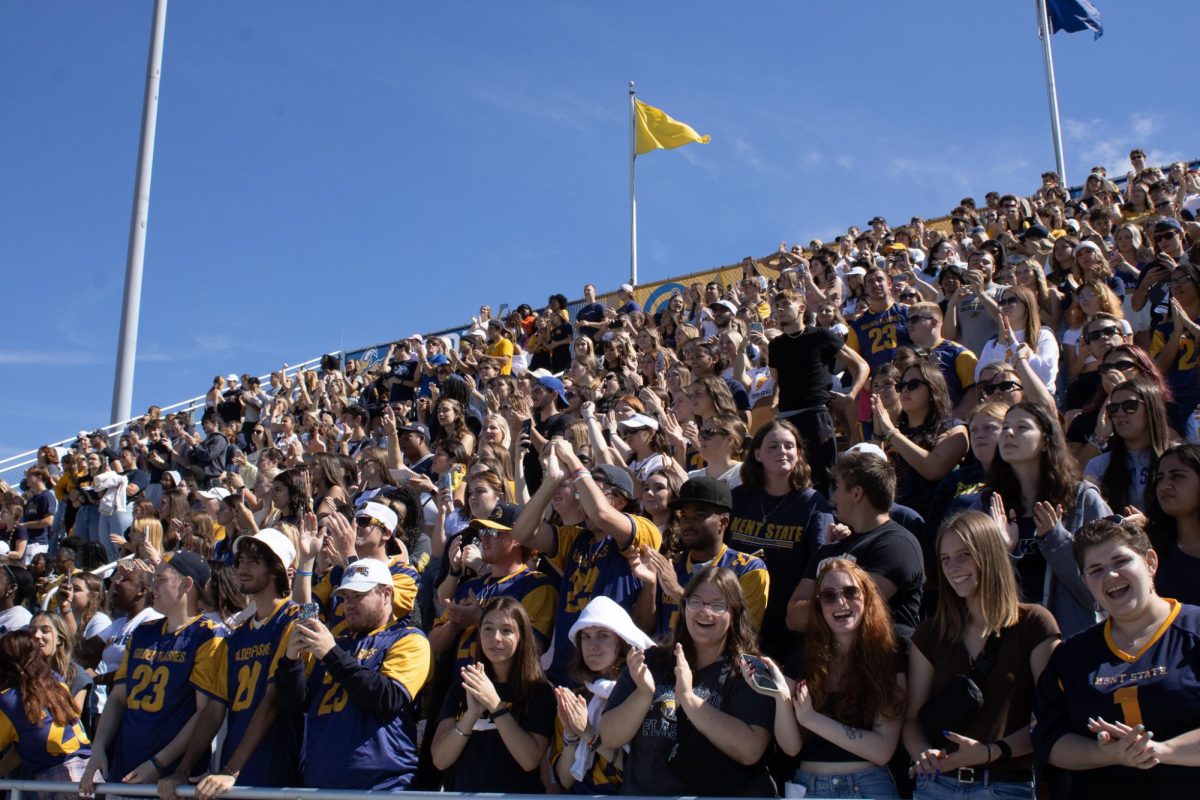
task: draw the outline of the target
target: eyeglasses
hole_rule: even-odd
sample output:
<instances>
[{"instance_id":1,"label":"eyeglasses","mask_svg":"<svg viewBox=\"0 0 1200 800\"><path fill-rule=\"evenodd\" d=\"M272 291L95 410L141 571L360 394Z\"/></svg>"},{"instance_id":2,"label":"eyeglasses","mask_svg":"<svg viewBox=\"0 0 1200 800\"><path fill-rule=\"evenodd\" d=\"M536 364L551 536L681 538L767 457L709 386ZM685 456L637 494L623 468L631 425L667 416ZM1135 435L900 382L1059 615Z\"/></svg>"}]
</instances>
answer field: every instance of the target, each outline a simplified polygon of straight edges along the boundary
<instances>
[{"instance_id":1,"label":"eyeglasses","mask_svg":"<svg viewBox=\"0 0 1200 800\"><path fill-rule=\"evenodd\" d=\"M1089 331L1085 339L1089 344L1101 339L1106 339L1115 335L1118 336L1123 334L1122 330L1116 326L1106 326L1100 329Z\"/></svg>"},{"instance_id":2,"label":"eyeglasses","mask_svg":"<svg viewBox=\"0 0 1200 800\"><path fill-rule=\"evenodd\" d=\"M725 431L706 428L699 431L699 435L701 439L706 440L716 436L725 436L729 435Z\"/></svg>"},{"instance_id":3,"label":"eyeglasses","mask_svg":"<svg viewBox=\"0 0 1200 800\"><path fill-rule=\"evenodd\" d=\"M928 385L924 380L916 378L905 381L899 382L895 385L897 390L901 392L910 392L915 391L918 387Z\"/></svg>"},{"instance_id":4,"label":"eyeglasses","mask_svg":"<svg viewBox=\"0 0 1200 800\"><path fill-rule=\"evenodd\" d=\"M996 382L989 384L985 387L985 394L990 395L1001 392L1008 392L1024 388L1019 382L1010 380Z\"/></svg>"},{"instance_id":5,"label":"eyeglasses","mask_svg":"<svg viewBox=\"0 0 1200 800\"><path fill-rule=\"evenodd\" d=\"M728 603L720 601L710 603L702 600L696 597L689 597L685 602L686 608L690 611L697 613L707 608L711 613L719 615L727 613L730 609Z\"/></svg>"},{"instance_id":6,"label":"eyeglasses","mask_svg":"<svg viewBox=\"0 0 1200 800\"><path fill-rule=\"evenodd\" d=\"M1126 414L1132 414L1136 412L1139 406L1143 401L1139 398L1131 398L1118 402L1114 402L1106 404L1105 409L1110 417L1114 416L1119 412L1123 412Z\"/></svg>"},{"instance_id":7,"label":"eyeglasses","mask_svg":"<svg viewBox=\"0 0 1200 800\"><path fill-rule=\"evenodd\" d=\"M511 531L494 529L485 527L485 528L478 529L478 534L480 538L495 539L506 533L510 533Z\"/></svg>"},{"instance_id":8,"label":"eyeglasses","mask_svg":"<svg viewBox=\"0 0 1200 800\"><path fill-rule=\"evenodd\" d=\"M839 590L833 589L824 589L817 593L817 597L822 605L831 606L837 605L842 598L848 603L853 603L859 600L861 596L861 591L859 587L855 586L846 586Z\"/></svg>"},{"instance_id":9,"label":"eyeglasses","mask_svg":"<svg viewBox=\"0 0 1200 800\"><path fill-rule=\"evenodd\" d=\"M1001 307L1008 307L1013 306L1021 302L1019 298L1010 296L1002 299L996 304Z\"/></svg>"},{"instance_id":10,"label":"eyeglasses","mask_svg":"<svg viewBox=\"0 0 1200 800\"><path fill-rule=\"evenodd\" d=\"M1098 367L1098 372L1109 372L1118 371L1123 372L1127 370L1137 368L1138 364L1131 360L1122 360L1103 364Z\"/></svg>"}]
</instances>

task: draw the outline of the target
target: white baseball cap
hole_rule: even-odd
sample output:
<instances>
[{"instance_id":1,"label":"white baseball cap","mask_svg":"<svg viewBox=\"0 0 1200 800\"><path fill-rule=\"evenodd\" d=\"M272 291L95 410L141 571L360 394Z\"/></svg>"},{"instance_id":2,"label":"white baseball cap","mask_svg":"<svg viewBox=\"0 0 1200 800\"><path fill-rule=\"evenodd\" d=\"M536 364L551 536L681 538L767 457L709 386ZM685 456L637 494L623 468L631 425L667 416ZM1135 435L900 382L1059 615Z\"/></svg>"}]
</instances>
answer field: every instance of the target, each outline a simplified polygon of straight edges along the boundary
<instances>
[{"instance_id":1,"label":"white baseball cap","mask_svg":"<svg viewBox=\"0 0 1200 800\"><path fill-rule=\"evenodd\" d=\"M651 417L640 413L634 413L627 418L619 422L619 428L633 429L648 428L655 431L659 430L659 423Z\"/></svg>"},{"instance_id":2,"label":"white baseball cap","mask_svg":"<svg viewBox=\"0 0 1200 800\"><path fill-rule=\"evenodd\" d=\"M222 500L230 496L231 492L226 488L217 486L207 490L197 492L197 496L209 499L213 499Z\"/></svg>"},{"instance_id":3,"label":"white baseball cap","mask_svg":"<svg viewBox=\"0 0 1200 800\"><path fill-rule=\"evenodd\" d=\"M296 557L296 548L287 536L274 528L265 528L250 536L241 536L235 541L233 549L235 554L239 553L246 543L252 539L262 543L276 556L285 568L292 567Z\"/></svg>"},{"instance_id":4,"label":"white baseball cap","mask_svg":"<svg viewBox=\"0 0 1200 800\"><path fill-rule=\"evenodd\" d=\"M336 591L338 593L349 591L361 593L368 591L378 586L392 586L392 576L386 564L380 560L367 558L355 561L346 570Z\"/></svg>"},{"instance_id":5,"label":"white baseball cap","mask_svg":"<svg viewBox=\"0 0 1200 800\"><path fill-rule=\"evenodd\" d=\"M380 503L372 502L367 502L356 509L356 516L362 515L371 517L387 526L389 533L395 533L398 522L398 516L392 509L387 506Z\"/></svg>"}]
</instances>

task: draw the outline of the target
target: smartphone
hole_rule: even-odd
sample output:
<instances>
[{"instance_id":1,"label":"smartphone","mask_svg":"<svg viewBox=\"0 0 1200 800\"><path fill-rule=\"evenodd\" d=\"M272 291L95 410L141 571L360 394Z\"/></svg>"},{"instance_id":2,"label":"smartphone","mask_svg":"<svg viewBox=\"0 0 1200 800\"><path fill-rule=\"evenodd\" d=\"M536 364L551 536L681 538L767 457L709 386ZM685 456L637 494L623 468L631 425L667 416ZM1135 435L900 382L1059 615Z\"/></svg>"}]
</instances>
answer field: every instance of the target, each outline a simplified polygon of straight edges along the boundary
<instances>
[{"instance_id":1,"label":"smartphone","mask_svg":"<svg viewBox=\"0 0 1200 800\"><path fill-rule=\"evenodd\" d=\"M758 322L754 322L749 325L749 331L761 333L765 330L762 324Z\"/></svg>"},{"instance_id":2,"label":"smartphone","mask_svg":"<svg viewBox=\"0 0 1200 800\"><path fill-rule=\"evenodd\" d=\"M450 471L439 476L438 483L438 489L448 489L452 488L452 474Z\"/></svg>"},{"instance_id":3,"label":"smartphone","mask_svg":"<svg viewBox=\"0 0 1200 800\"><path fill-rule=\"evenodd\" d=\"M532 419L524 419L521 424L521 433L526 436L530 435L532 427Z\"/></svg>"},{"instance_id":4,"label":"smartphone","mask_svg":"<svg viewBox=\"0 0 1200 800\"><path fill-rule=\"evenodd\" d=\"M760 657L743 652L739 658L751 669L750 681L758 688L764 691L774 692L780 689L769 667Z\"/></svg>"},{"instance_id":5,"label":"smartphone","mask_svg":"<svg viewBox=\"0 0 1200 800\"><path fill-rule=\"evenodd\" d=\"M299 620L315 619L318 617L319 607L317 603L310 602L302 604L298 617Z\"/></svg>"}]
</instances>

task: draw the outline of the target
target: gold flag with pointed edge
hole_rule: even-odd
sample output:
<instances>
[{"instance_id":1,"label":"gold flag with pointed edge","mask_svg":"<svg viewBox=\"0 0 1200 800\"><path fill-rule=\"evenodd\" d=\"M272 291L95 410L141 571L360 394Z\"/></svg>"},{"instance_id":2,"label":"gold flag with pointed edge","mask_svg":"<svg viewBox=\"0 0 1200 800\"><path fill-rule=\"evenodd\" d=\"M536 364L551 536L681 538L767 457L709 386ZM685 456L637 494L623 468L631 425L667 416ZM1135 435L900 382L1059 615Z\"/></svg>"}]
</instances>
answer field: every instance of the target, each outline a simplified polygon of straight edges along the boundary
<instances>
[{"instance_id":1,"label":"gold flag with pointed edge","mask_svg":"<svg viewBox=\"0 0 1200 800\"><path fill-rule=\"evenodd\" d=\"M656 149L672 149L691 143L708 144L711 136L698 134L693 128L672 118L660 109L646 104L635 98L636 125L635 154L641 155Z\"/></svg>"}]
</instances>

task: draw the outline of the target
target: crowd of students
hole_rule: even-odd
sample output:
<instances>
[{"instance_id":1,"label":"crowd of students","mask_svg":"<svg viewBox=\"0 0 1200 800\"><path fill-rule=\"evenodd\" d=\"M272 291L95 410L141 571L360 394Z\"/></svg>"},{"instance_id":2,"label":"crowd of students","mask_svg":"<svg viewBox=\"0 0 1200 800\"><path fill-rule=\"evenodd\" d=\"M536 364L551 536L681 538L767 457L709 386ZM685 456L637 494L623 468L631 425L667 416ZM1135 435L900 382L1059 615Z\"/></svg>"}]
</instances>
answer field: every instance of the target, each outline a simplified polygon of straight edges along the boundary
<instances>
[{"instance_id":1,"label":"crowd of students","mask_svg":"<svg viewBox=\"0 0 1200 800\"><path fill-rule=\"evenodd\" d=\"M1124 191L1097 168L1075 199L1048 172L1034 194L965 199L940 228L917 218L894 229L881 217L836 239L744 261L740 282L697 284L646 311L624 285L616 308L598 302L592 284L574 315L562 294L495 319L487 306L459 341L411 336L369 367L326 358L318 371L215 379L200 421L152 410L117 438L84 433L70 450L49 449L0 500L0 747L0 772L75 782L88 794L102 782L154 783L165 800L190 779L205 800L236 786L598 794L869 797L1186 796L1200 769L1200 423L1200 224L1200 173L1147 166L1139 149Z\"/></svg>"}]
</instances>

